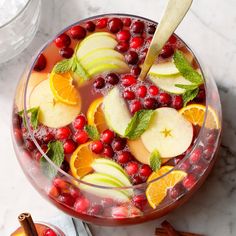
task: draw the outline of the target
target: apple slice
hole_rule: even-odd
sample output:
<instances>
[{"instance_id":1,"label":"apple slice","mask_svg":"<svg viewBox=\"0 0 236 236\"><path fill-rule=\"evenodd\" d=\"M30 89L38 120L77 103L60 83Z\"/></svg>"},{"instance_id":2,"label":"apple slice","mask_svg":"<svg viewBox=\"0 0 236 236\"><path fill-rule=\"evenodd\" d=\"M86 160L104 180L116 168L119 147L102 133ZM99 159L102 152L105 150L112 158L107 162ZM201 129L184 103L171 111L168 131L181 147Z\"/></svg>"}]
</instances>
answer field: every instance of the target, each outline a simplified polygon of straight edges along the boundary
<instances>
[{"instance_id":1,"label":"apple slice","mask_svg":"<svg viewBox=\"0 0 236 236\"><path fill-rule=\"evenodd\" d=\"M65 126L71 123L76 117L80 112L81 108L81 99L77 100L79 101L77 105L73 106L67 105L63 103L56 101L55 100L52 92L50 88L49 80L47 79L37 85L32 92L29 99L29 103L31 108L34 107L40 107L39 119L39 122L45 125L46 126L53 128L57 128Z\"/></svg>"},{"instance_id":2,"label":"apple slice","mask_svg":"<svg viewBox=\"0 0 236 236\"><path fill-rule=\"evenodd\" d=\"M182 116L176 110L172 108L160 108L155 110L155 113L151 122L149 126L148 130L145 131L141 137L143 143L149 152L153 152L154 150L158 150L162 158L172 158L177 156L185 152L192 143L193 135L193 129L192 124L188 121Z\"/></svg>"},{"instance_id":3,"label":"apple slice","mask_svg":"<svg viewBox=\"0 0 236 236\"><path fill-rule=\"evenodd\" d=\"M149 74L160 77L168 77L175 76L180 74L179 70L178 70L173 62L166 62L162 63L154 64L150 69Z\"/></svg>"},{"instance_id":4,"label":"apple slice","mask_svg":"<svg viewBox=\"0 0 236 236\"><path fill-rule=\"evenodd\" d=\"M96 187L81 183L80 185L80 189L84 191L86 191L98 196L102 197L111 198L121 202L125 202L129 201L129 195L127 191L125 190L121 190L101 188ZM94 173L86 176L81 180L87 183L88 183L105 187L111 187L118 188L122 187L122 183L117 179L109 175L105 174L98 173Z\"/></svg>"},{"instance_id":5,"label":"apple slice","mask_svg":"<svg viewBox=\"0 0 236 236\"><path fill-rule=\"evenodd\" d=\"M95 32L97 33L93 33L86 37L83 41L84 42L89 39L95 36L95 37L102 36L108 36L114 38L116 37L112 34L108 32Z\"/></svg>"},{"instance_id":6,"label":"apple slice","mask_svg":"<svg viewBox=\"0 0 236 236\"><path fill-rule=\"evenodd\" d=\"M114 87L104 98L103 103L103 109L105 117L106 120L109 127L117 133L122 136L124 136L126 128L130 122L131 116L124 99L120 96L118 87Z\"/></svg>"}]
</instances>

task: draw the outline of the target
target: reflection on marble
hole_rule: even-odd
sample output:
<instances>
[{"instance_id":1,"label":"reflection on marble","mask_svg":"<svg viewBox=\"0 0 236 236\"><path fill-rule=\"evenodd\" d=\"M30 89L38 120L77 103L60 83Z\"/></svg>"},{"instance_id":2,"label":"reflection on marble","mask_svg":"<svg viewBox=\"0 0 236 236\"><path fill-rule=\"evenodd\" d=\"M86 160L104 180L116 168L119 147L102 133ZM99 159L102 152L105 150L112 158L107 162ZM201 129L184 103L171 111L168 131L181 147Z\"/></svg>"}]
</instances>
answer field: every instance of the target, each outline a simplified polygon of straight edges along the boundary
<instances>
[{"instance_id":1,"label":"reflection on marble","mask_svg":"<svg viewBox=\"0 0 236 236\"><path fill-rule=\"evenodd\" d=\"M236 124L235 120L236 114L236 78L235 74L236 56L236 0L230 0L224 1L220 0L199 0L194 2L191 10L177 32L197 53L202 60L208 64L218 84L223 105L224 127L222 146L220 152L220 159L206 183L189 202L166 217L178 228L184 230L190 230L212 236L231 236L236 235L236 138ZM22 211L29 211L39 220L55 216L59 211L39 196L25 178L16 160L11 143L10 130L10 120L12 100L16 84L25 66L37 49L52 36L69 24L88 16L111 12L122 12L141 15L154 20L158 19L165 3L164 0L78 0L65 1L61 0L43 0L40 27L35 38L29 47L15 59L0 66L0 149L1 153L0 176L0 235L9 235L17 224L17 215ZM95 235L99 236L114 235L130 236L153 235L155 228L161 221L154 221L136 226L117 228L92 227Z\"/></svg>"}]
</instances>

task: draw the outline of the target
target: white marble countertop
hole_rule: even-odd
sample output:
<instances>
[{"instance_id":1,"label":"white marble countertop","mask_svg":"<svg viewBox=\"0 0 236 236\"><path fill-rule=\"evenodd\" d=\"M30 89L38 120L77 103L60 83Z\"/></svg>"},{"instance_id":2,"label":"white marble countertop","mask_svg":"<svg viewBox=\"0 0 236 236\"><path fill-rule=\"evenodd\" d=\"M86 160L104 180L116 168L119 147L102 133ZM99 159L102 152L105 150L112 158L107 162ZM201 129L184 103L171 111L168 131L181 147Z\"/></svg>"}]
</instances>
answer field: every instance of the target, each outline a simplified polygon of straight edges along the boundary
<instances>
[{"instance_id":1,"label":"white marble countertop","mask_svg":"<svg viewBox=\"0 0 236 236\"><path fill-rule=\"evenodd\" d=\"M224 123L224 131L220 159L206 183L189 202L166 217L179 229L195 231L210 236L230 236L236 235L236 146L236 124L235 120L236 114L236 79L235 75L236 57L236 0L230 0L224 1L220 0L199 0L194 2L192 9L177 31L180 36L197 52L202 61L207 62L214 75L220 90L223 105ZM64 27L82 18L97 14L112 12L122 12L141 15L155 20L159 18L165 2L164 0L74 0L68 1L60 0L42 0L42 15L39 29L31 45L22 53L10 62L0 65L0 188L0 236L7 236L17 225L17 215L21 212L26 210L31 212L37 220L56 216L60 212L40 196L29 183L18 165L11 142L10 131L11 105L16 84L26 64L37 49L53 35ZM93 227L94 235L98 236L115 235L130 236L153 235L155 227L158 226L159 220L131 227L113 228Z\"/></svg>"}]
</instances>

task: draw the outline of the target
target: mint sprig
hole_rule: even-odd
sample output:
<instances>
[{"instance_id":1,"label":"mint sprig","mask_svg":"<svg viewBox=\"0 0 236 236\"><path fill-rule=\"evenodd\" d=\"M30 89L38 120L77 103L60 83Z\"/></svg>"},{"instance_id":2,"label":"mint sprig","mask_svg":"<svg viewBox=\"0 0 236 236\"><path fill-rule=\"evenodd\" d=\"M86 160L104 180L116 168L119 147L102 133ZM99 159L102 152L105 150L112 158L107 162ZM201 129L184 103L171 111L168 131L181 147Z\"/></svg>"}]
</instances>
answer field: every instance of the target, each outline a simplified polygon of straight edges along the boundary
<instances>
[{"instance_id":1,"label":"mint sprig","mask_svg":"<svg viewBox=\"0 0 236 236\"><path fill-rule=\"evenodd\" d=\"M199 88L198 88L191 90L187 90L183 95L184 106L186 106L188 102L192 101L198 94L199 92Z\"/></svg>"},{"instance_id":2,"label":"mint sprig","mask_svg":"<svg viewBox=\"0 0 236 236\"><path fill-rule=\"evenodd\" d=\"M151 153L149 161L151 169L154 171L156 171L160 169L162 163L160 153L156 150L155 150Z\"/></svg>"},{"instance_id":3,"label":"mint sprig","mask_svg":"<svg viewBox=\"0 0 236 236\"><path fill-rule=\"evenodd\" d=\"M129 123L125 131L125 137L131 139L136 139L141 136L148 127L154 112L153 110L141 110L137 112L136 112Z\"/></svg>"},{"instance_id":4,"label":"mint sprig","mask_svg":"<svg viewBox=\"0 0 236 236\"><path fill-rule=\"evenodd\" d=\"M39 107L33 107L35 108L31 108L26 111L27 114L30 114L30 121L33 128L33 129L37 129L39 121L38 122L39 116ZM21 111L17 114L23 118L23 123L26 128L26 121L24 115L24 110Z\"/></svg>"},{"instance_id":5,"label":"mint sprig","mask_svg":"<svg viewBox=\"0 0 236 236\"><path fill-rule=\"evenodd\" d=\"M50 142L48 145L48 149L46 153L47 155L50 159L56 166L60 167L63 162L64 158L64 151L62 142L58 141L54 141L56 142ZM40 165L44 174L50 178L52 178L56 176L57 172L57 170L42 156L40 160Z\"/></svg>"},{"instance_id":6,"label":"mint sprig","mask_svg":"<svg viewBox=\"0 0 236 236\"><path fill-rule=\"evenodd\" d=\"M87 125L86 124L85 129L88 134L90 139L94 140L98 140L100 139L100 135L96 127L91 125Z\"/></svg>"}]
</instances>

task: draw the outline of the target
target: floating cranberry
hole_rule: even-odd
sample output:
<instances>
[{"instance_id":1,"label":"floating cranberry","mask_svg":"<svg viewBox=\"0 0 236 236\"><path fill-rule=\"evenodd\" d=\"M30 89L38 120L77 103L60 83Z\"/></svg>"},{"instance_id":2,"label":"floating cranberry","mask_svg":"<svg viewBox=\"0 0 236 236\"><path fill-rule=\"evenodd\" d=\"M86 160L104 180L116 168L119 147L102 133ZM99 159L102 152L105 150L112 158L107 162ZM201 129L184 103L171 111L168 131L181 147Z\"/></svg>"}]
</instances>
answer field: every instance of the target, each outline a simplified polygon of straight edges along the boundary
<instances>
[{"instance_id":1,"label":"floating cranberry","mask_svg":"<svg viewBox=\"0 0 236 236\"><path fill-rule=\"evenodd\" d=\"M66 141L63 145L64 150L65 154L69 154L73 153L76 148L76 145L74 141L70 139Z\"/></svg>"},{"instance_id":2,"label":"floating cranberry","mask_svg":"<svg viewBox=\"0 0 236 236\"><path fill-rule=\"evenodd\" d=\"M179 165L179 168L184 171L188 171L191 167L190 163L188 162L190 161L185 160L184 162Z\"/></svg>"},{"instance_id":3,"label":"floating cranberry","mask_svg":"<svg viewBox=\"0 0 236 236\"><path fill-rule=\"evenodd\" d=\"M111 31L109 32L116 33L120 30L121 30L123 26L123 21L122 23L121 19L117 18L113 18L109 20L108 25L108 29Z\"/></svg>"},{"instance_id":4,"label":"floating cranberry","mask_svg":"<svg viewBox=\"0 0 236 236\"><path fill-rule=\"evenodd\" d=\"M96 26L92 21L87 21L85 24L85 29L89 31L89 32L93 32L95 30Z\"/></svg>"},{"instance_id":5,"label":"floating cranberry","mask_svg":"<svg viewBox=\"0 0 236 236\"><path fill-rule=\"evenodd\" d=\"M125 56L125 58L128 64L134 65L135 64L138 62L139 58L138 54L134 51L129 51Z\"/></svg>"},{"instance_id":6,"label":"floating cranberry","mask_svg":"<svg viewBox=\"0 0 236 236\"><path fill-rule=\"evenodd\" d=\"M102 204L103 208L107 208L113 206L114 204L114 202L112 198L103 198L102 200Z\"/></svg>"},{"instance_id":7,"label":"floating cranberry","mask_svg":"<svg viewBox=\"0 0 236 236\"><path fill-rule=\"evenodd\" d=\"M174 51L173 47L167 44L163 47L163 48L160 55L162 58L167 58L171 57L174 53Z\"/></svg>"},{"instance_id":8,"label":"floating cranberry","mask_svg":"<svg viewBox=\"0 0 236 236\"><path fill-rule=\"evenodd\" d=\"M176 185L170 189L169 194L170 192L170 197L173 199L177 199L179 197L183 194L184 190L183 186L180 184L178 184Z\"/></svg>"},{"instance_id":9,"label":"floating cranberry","mask_svg":"<svg viewBox=\"0 0 236 236\"><path fill-rule=\"evenodd\" d=\"M74 205L75 211L82 213L85 213L88 209L90 205L90 203L88 199L83 197L84 198L80 198L77 200L76 201Z\"/></svg>"},{"instance_id":10,"label":"floating cranberry","mask_svg":"<svg viewBox=\"0 0 236 236\"><path fill-rule=\"evenodd\" d=\"M138 171L139 165L138 167L138 163L133 161L134 162L130 162L126 165L125 169L129 176L130 175L131 177L131 175L135 175Z\"/></svg>"},{"instance_id":11,"label":"floating cranberry","mask_svg":"<svg viewBox=\"0 0 236 236\"><path fill-rule=\"evenodd\" d=\"M101 205L95 204L88 210L88 214L94 216L101 214L103 211L103 209Z\"/></svg>"},{"instance_id":12,"label":"floating cranberry","mask_svg":"<svg viewBox=\"0 0 236 236\"><path fill-rule=\"evenodd\" d=\"M114 152L111 146L105 146L103 151L103 155L107 157L112 158L114 156Z\"/></svg>"},{"instance_id":13,"label":"floating cranberry","mask_svg":"<svg viewBox=\"0 0 236 236\"><path fill-rule=\"evenodd\" d=\"M204 172L206 168L206 164L203 162L201 162L196 165L194 167L192 171L194 174L198 175L202 175Z\"/></svg>"},{"instance_id":14,"label":"floating cranberry","mask_svg":"<svg viewBox=\"0 0 236 236\"><path fill-rule=\"evenodd\" d=\"M69 127L64 127L57 129L56 134L56 138L60 140L68 139L70 137L71 133L71 131Z\"/></svg>"},{"instance_id":15,"label":"floating cranberry","mask_svg":"<svg viewBox=\"0 0 236 236\"><path fill-rule=\"evenodd\" d=\"M94 82L93 85L96 89L100 89L104 88L105 84L105 81L103 77L101 77L97 78Z\"/></svg>"},{"instance_id":16,"label":"floating cranberry","mask_svg":"<svg viewBox=\"0 0 236 236\"><path fill-rule=\"evenodd\" d=\"M73 197L68 193L62 193L59 197L58 199L61 203L71 207L73 206L75 201Z\"/></svg>"},{"instance_id":17,"label":"floating cranberry","mask_svg":"<svg viewBox=\"0 0 236 236\"><path fill-rule=\"evenodd\" d=\"M59 50L59 54L63 57L68 59L71 58L74 52L75 51L71 48L70 47L66 48L63 48Z\"/></svg>"},{"instance_id":18,"label":"floating cranberry","mask_svg":"<svg viewBox=\"0 0 236 236\"><path fill-rule=\"evenodd\" d=\"M46 68L47 61L44 55L42 54L40 54L34 66L34 70L37 71L41 71Z\"/></svg>"},{"instance_id":19,"label":"floating cranberry","mask_svg":"<svg viewBox=\"0 0 236 236\"><path fill-rule=\"evenodd\" d=\"M57 234L51 229L47 229L44 233L44 235L42 236L57 236Z\"/></svg>"},{"instance_id":20,"label":"floating cranberry","mask_svg":"<svg viewBox=\"0 0 236 236\"><path fill-rule=\"evenodd\" d=\"M159 98L159 102L162 106L166 106L170 104L171 100L171 96L167 93L164 92L160 93Z\"/></svg>"},{"instance_id":21,"label":"floating cranberry","mask_svg":"<svg viewBox=\"0 0 236 236\"><path fill-rule=\"evenodd\" d=\"M94 153L98 154L102 153L104 147L102 142L100 141L93 141L93 143L91 145L91 149Z\"/></svg>"},{"instance_id":22,"label":"floating cranberry","mask_svg":"<svg viewBox=\"0 0 236 236\"><path fill-rule=\"evenodd\" d=\"M189 159L190 163L193 164L197 164L200 160L202 156L203 150L204 149L200 146L198 147L194 150L193 151L190 156Z\"/></svg>"},{"instance_id":23,"label":"floating cranberry","mask_svg":"<svg viewBox=\"0 0 236 236\"><path fill-rule=\"evenodd\" d=\"M139 76L141 72L141 68L138 66L132 66L131 71L130 69L131 74L136 75L134 76Z\"/></svg>"},{"instance_id":24,"label":"floating cranberry","mask_svg":"<svg viewBox=\"0 0 236 236\"><path fill-rule=\"evenodd\" d=\"M135 99L135 93L132 91L126 89L123 94L123 97L127 100L131 100Z\"/></svg>"},{"instance_id":25,"label":"floating cranberry","mask_svg":"<svg viewBox=\"0 0 236 236\"><path fill-rule=\"evenodd\" d=\"M113 144L113 148L115 151L119 151L124 149L126 145L126 139L118 137L114 139Z\"/></svg>"},{"instance_id":26,"label":"floating cranberry","mask_svg":"<svg viewBox=\"0 0 236 236\"><path fill-rule=\"evenodd\" d=\"M158 107L158 103L156 99L154 98L146 98L144 101L144 107L147 109L152 109L153 110L157 108Z\"/></svg>"},{"instance_id":27,"label":"floating cranberry","mask_svg":"<svg viewBox=\"0 0 236 236\"><path fill-rule=\"evenodd\" d=\"M175 45L177 41L177 39L175 35L173 35L169 38L168 43L174 45Z\"/></svg>"},{"instance_id":28,"label":"floating cranberry","mask_svg":"<svg viewBox=\"0 0 236 236\"><path fill-rule=\"evenodd\" d=\"M100 18L102 19L98 19L96 23L97 28L101 29L106 27L107 25L108 19L106 18Z\"/></svg>"},{"instance_id":29,"label":"floating cranberry","mask_svg":"<svg viewBox=\"0 0 236 236\"><path fill-rule=\"evenodd\" d=\"M206 140L208 144L214 144L217 138L217 133L211 130L207 135Z\"/></svg>"},{"instance_id":30,"label":"floating cranberry","mask_svg":"<svg viewBox=\"0 0 236 236\"><path fill-rule=\"evenodd\" d=\"M64 172L68 172L70 170L70 166L68 162L67 162L65 159L60 167Z\"/></svg>"},{"instance_id":31,"label":"floating cranberry","mask_svg":"<svg viewBox=\"0 0 236 236\"><path fill-rule=\"evenodd\" d=\"M138 87L137 92L137 96L141 98L144 98L145 97L147 93L147 89L146 86L142 85Z\"/></svg>"},{"instance_id":32,"label":"floating cranberry","mask_svg":"<svg viewBox=\"0 0 236 236\"><path fill-rule=\"evenodd\" d=\"M210 160L211 159L213 154L215 150L215 147L212 145L207 145L204 149L204 157L206 160Z\"/></svg>"},{"instance_id":33,"label":"floating cranberry","mask_svg":"<svg viewBox=\"0 0 236 236\"><path fill-rule=\"evenodd\" d=\"M183 99L181 95L177 95L173 97L172 100L172 107L176 109L177 110L181 109L183 106Z\"/></svg>"},{"instance_id":34,"label":"floating cranberry","mask_svg":"<svg viewBox=\"0 0 236 236\"><path fill-rule=\"evenodd\" d=\"M69 192L74 199L76 199L80 197L81 195L81 193L79 189L75 187L71 186L69 189Z\"/></svg>"},{"instance_id":35,"label":"floating cranberry","mask_svg":"<svg viewBox=\"0 0 236 236\"><path fill-rule=\"evenodd\" d=\"M141 37L133 37L130 42L130 48L134 49L138 49L139 48L143 45L144 41L145 40Z\"/></svg>"},{"instance_id":36,"label":"floating cranberry","mask_svg":"<svg viewBox=\"0 0 236 236\"><path fill-rule=\"evenodd\" d=\"M194 100L197 102L204 102L206 97L205 90L206 89L200 89L198 94Z\"/></svg>"},{"instance_id":37,"label":"floating cranberry","mask_svg":"<svg viewBox=\"0 0 236 236\"><path fill-rule=\"evenodd\" d=\"M56 38L54 42L55 42L55 45L59 48L63 48L68 47L71 43L71 41L70 37L66 34L64 33L62 34Z\"/></svg>"},{"instance_id":38,"label":"floating cranberry","mask_svg":"<svg viewBox=\"0 0 236 236\"><path fill-rule=\"evenodd\" d=\"M132 179L133 184L137 185L143 183L143 181L141 177L139 176L134 176Z\"/></svg>"},{"instance_id":39,"label":"floating cranberry","mask_svg":"<svg viewBox=\"0 0 236 236\"><path fill-rule=\"evenodd\" d=\"M127 151L122 151L124 152L119 153L117 159L118 163L122 164L126 164L127 163L131 160L133 159L133 157L131 153Z\"/></svg>"},{"instance_id":40,"label":"floating cranberry","mask_svg":"<svg viewBox=\"0 0 236 236\"><path fill-rule=\"evenodd\" d=\"M151 85L149 88L149 94L153 96L154 96L158 95L159 91L158 87L154 85Z\"/></svg>"},{"instance_id":41,"label":"floating cranberry","mask_svg":"<svg viewBox=\"0 0 236 236\"><path fill-rule=\"evenodd\" d=\"M127 30L121 30L123 31L119 31L116 36L119 41L129 41L130 37L131 36L129 31Z\"/></svg>"},{"instance_id":42,"label":"floating cranberry","mask_svg":"<svg viewBox=\"0 0 236 236\"><path fill-rule=\"evenodd\" d=\"M148 178L152 172L152 170L149 165L143 164L145 165L142 165L139 171L140 176L146 178Z\"/></svg>"},{"instance_id":43,"label":"floating cranberry","mask_svg":"<svg viewBox=\"0 0 236 236\"><path fill-rule=\"evenodd\" d=\"M136 21L132 24L131 29L131 31L136 34L142 34L144 30L144 23L140 21Z\"/></svg>"},{"instance_id":44,"label":"floating cranberry","mask_svg":"<svg viewBox=\"0 0 236 236\"><path fill-rule=\"evenodd\" d=\"M44 135L46 136L43 136L43 140L46 144L47 143L53 140L54 138L54 137L53 133L49 132Z\"/></svg>"},{"instance_id":45,"label":"floating cranberry","mask_svg":"<svg viewBox=\"0 0 236 236\"><path fill-rule=\"evenodd\" d=\"M86 143L89 137L87 132L84 130L79 130L81 131L77 131L74 135L74 140L79 144L81 144Z\"/></svg>"},{"instance_id":46,"label":"floating cranberry","mask_svg":"<svg viewBox=\"0 0 236 236\"><path fill-rule=\"evenodd\" d=\"M194 186L197 181L197 180L196 176L192 174L188 174L188 175L183 181L183 186L188 190L189 190Z\"/></svg>"},{"instance_id":47,"label":"floating cranberry","mask_svg":"<svg viewBox=\"0 0 236 236\"><path fill-rule=\"evenodd\" d=\"M68 186L67 182L64 180L60 178L55 178L53 181L53 185L59 189L61 190L65 190Z\"/></svg>"},{"instance_id":48,"label":"floating cranberry","mask_svg":"<svg viewBox=\"0 0 236 236\"><path fill-rule=\"evenodd\" d=\"M107 82L112 85L114 85L118 84L119 80L118 74L117 76L115 73L111 73L107 75L106 78Z\"/></svg>"},{"instance_id":49,"label":"floating cranberry","mask_svg":"<svg viewBox=\"0 0 236 236\"><path fill-rule=\"evenodd\" d=\"M71 37L74 39L80 40L85 38L86 34L86 30L81 26L77 25L78 26L73 26L70 30Z\"/></svg>"},{"instance_id":50,"label":"floating cranberry","mask_svg":"<svg viewBox=\"0 0 236 236\"><path fill-rule=\"evenodd\" d=\"M34 159L37 161L41 161L40 160L42 156L41 152L37 151L36 151L34 155Z\"/></svg>"},{"instance_id":51,"label":"floating cranberry","mask_svg":"<svg viewBox=\"0 0 236 236\"><path fill-rule=\"evenodd\" d=\"M49 189L48 195L52 197L53 198L57 198L58 197L60 193L57 187L55 186L51 186L50 191Z\"/></svg>"},{"instance_id":52,"label":"floating cranberry","mask_svg":"<svg viewBox=\"0 0 236 236\"><path fill-rule=\"evenodd\" d=\"M130 109L132 114L136 113L137 112L142 109L142 105L140 101L138 100L133 101L130 105Z\"/></svg>"},{"instance_id":53,"label":"floating cranberry","mask_svg":"<svg viewBox=\"0 0 236 236\"><path fill-rule=\"evenodd\" d=\"M152 35L155 33L156 29L156 25L152 25L154 24L150 25L149 25L147 29L147 32Z\"/></svg>"},{"instance_id":54,"label":"floating cranberry","mask_svg":"<svg viewBox=\"0 0 236 236\"><path fill-rule=\"evenodd\" d=\"M87 122L87 121L84 115L81 115L77 116L73 123L73 125L75 129L79 130L83 129Z\"/></svg>"},{"instance_id":55,"label":"floating cranberry","mask_svg":"<svg viewBox=\"0 0 236 236\"><path fill-rule=\"evenodd\" d=\"M33 151L36 147L33 141L28 139L26 140L25 141L25 146L27 150L32 151Z\"/></svg>"},{"instance_id":56,"label":"floating cranberry","mask_svg":"<svg viewBox=\"0 0 236 236\"><path fill-rule=\"evenodd\" d=\"M103 143L110 144L113 140L115 136L115 133L112 131L108 129L104 131L103 131L101 135L101 140Z\"/></svg>"},{"instance_id":57,"label":"floating cranberry","mask_svg":"<svg viewBox=\"0 0 236 236\"><path fill-rule=\"evenodd\" d=\"M123 18L123 24L128 27L131 25L131 19L129 18Z\"/></svg>"},{"instance_id":58,"label":"floating cranberry","mask_svg":"<svg viewBox=\"0 0 236 236\"><path fill-rule=\"evenodd\" d=\"M138 208L141 210L143 210L146 204L147 204L147 200L145 194L138 194L140 195L135 195L132 200L133 204Z\"/></svg>"},{"instance_id":59,"label":"floating cranberry","mask_svg":"<svg viewBox=\"0 0 236 236\"><path fill-rule=\"evenodd\" d=\"M137 83L136 77L132 75L128 75L130 74L126 75L122 77L122 84L123 86L128 87L132 85Z\"/></svg>"},{"instance_id":60,"label":"floating cranberry","mask_svg":"<svg viewBox=\"0 0 236 236\"><path fill-rule=\"evenodd\" d=\"M119 42L116 47L117 51L118 51L122 53L128 51L129 47L129 44L126 42Z\"/></svg>"}]
</instances>

